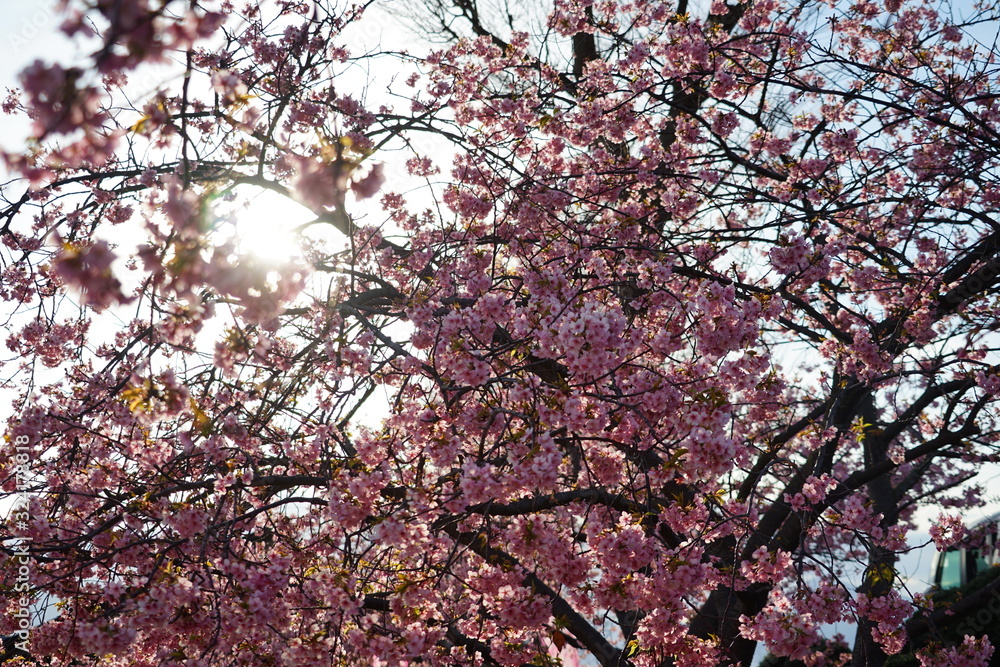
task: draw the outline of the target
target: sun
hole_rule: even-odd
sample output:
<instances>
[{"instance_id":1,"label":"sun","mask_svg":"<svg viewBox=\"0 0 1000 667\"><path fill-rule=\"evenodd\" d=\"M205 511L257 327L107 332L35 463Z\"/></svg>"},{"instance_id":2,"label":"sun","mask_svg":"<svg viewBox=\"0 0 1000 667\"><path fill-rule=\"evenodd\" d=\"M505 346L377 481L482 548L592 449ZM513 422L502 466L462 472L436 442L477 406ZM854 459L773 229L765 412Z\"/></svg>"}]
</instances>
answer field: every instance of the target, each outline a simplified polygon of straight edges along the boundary
<instances>
[{"instance_id":1,"label":"sun","mask_svg":"<svg viewBox=\"0 0 1000 667\"><path fill-rule=\"evenodd\" d=\"M239 251L248 254L265 263L284 263L302 256L301 240L297 228L315 217L308 209L290 199L269 191L263 191L236 199L231 203L227 212L221 216L222 227L235 242Z\"/></svg>"}]
</instances>

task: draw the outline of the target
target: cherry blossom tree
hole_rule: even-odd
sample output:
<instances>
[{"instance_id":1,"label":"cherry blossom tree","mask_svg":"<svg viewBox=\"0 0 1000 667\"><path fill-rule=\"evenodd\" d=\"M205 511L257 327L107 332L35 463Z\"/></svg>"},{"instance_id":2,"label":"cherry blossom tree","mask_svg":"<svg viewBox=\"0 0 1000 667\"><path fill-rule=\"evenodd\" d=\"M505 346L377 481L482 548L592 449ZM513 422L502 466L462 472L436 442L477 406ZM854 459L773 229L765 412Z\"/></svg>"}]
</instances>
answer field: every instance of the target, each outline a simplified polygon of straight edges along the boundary
<instances>
[{"instance_id":1,"label":"cherry blossom tree","mask_svg":"<svg viewBox=\"0 0 1000 667\"><path fill-rule=\"evenodd\" d=\"M598 665L646 667L748 665L759 642L776 655L820 665L821 625L857 622L852 665L879 665L947 614L906 589L895 568L921 507L938 508L933 537L940 549L963 537L962 513L985 500L975 475L997 456L1000 109L998 52L975 37L996 34L1000 12L991 2L959 9L926 0L713 3L563 0L525 15L471 0L436 0L409 11L440 43L419 54L359 42L351 35L378 7L302 2L66 0L63 30L90 51L87 62L30 64L3 109L31 119L33 138L25 148L7 146L2 227L6 397L14 402L0 465L5 512L1 630L29 662L52 665ZM239 239L239 202L251 191L268 191L312 213L295 231L300 250L274 260ZM990 641L969 635L962 644L919 651L923 665L987 665ZM994 584L968 599L989 600Z\"/></svg>"}]
</instances>

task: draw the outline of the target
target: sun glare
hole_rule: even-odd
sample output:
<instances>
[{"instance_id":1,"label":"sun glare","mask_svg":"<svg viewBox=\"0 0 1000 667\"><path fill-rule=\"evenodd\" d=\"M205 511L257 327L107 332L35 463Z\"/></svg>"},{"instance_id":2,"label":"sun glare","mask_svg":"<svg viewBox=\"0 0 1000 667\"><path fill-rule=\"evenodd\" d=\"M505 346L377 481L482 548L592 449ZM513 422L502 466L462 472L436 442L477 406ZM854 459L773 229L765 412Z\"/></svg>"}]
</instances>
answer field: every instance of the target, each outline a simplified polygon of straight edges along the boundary
<instances>
[{"instance_id":1,"label":"sun glare","mask_svg":"<svg viewBox=\"0 0 1000 667\"><path fill-rule=\"evenodd\" d=\"M295 229L314 217L308 210L295 202L271 192L263 192L235 203L229 220L239 248L265 262L283 262L301 255L300 241Z\"/></svg>"}]
</instances>

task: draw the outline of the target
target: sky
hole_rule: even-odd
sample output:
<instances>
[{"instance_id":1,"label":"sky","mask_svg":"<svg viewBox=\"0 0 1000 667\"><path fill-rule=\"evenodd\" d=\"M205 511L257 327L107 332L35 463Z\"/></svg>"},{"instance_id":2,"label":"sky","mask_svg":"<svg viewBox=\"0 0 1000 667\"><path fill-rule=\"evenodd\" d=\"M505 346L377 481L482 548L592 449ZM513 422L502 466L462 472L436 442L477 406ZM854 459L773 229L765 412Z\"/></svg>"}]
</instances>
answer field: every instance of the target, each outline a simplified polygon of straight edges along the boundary
<instances>
[{"instance_id":1,"label":"sky","mask_svg":"<svg viewBox=\"0 0 1000 667\"><path fill-rule=\"evenodd\" d=\"M6 97L6 89L17 85L17 76L22 68L37 59L52 59L55 54L63 54L70 60L75 54L65 38L58 30L60 19L54 10L55 4L52 0L41 0L37 2L26 2L15 0L0 0L0 70L0 87ZM14 137L22 136L28 127L26 121L17 121L8 116L0 115L0 145L9 148Z\"/></svg>"}]
</instances>

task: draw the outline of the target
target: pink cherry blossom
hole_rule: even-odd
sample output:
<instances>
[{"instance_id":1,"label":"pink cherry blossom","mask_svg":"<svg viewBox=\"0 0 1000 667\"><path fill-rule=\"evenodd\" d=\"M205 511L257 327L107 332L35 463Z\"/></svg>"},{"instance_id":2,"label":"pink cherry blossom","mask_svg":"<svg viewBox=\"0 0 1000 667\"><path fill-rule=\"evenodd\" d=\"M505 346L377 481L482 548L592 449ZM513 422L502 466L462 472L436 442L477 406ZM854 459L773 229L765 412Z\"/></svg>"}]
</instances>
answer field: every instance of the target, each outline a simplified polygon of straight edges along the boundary
<instances>
[{"instance_id":1,"label":"pink cherry blossom","mask_svg":"<svg viewBox=\"0 0 1000 667\"><path fill-rule=\"evenodd\" d=\"M534 664L706 667L750 665L759 645L776 655L821 665L830 623L856 623L852 660L880 664L908 645L924 664L987 664L992 648L984 637L924 646L918 627L937 637L951 610L931 595L910 599L899 559L914 548L920 517L941 512L930 533L939 550L972 543L961 520L989 497L977 474L997 458L1000 361L995 338L1000 156L996 48L974 36L998 25L992 2L951 14L921 0L725 3L559 0L497 13L491 3L448 0L396 17L418 30L399 40L365 2L60 2L61 33L76 44L28 66L1 106L29 131L5 144L6 182L0 207L0 299L5 305L3 380L9 416L0 458L0 499L9 510L0 558L0 634L21 633L19 609L30 609L25 648L38 663L195 667L316 664L503 666Z\"/></svg>"}]
</instances>

